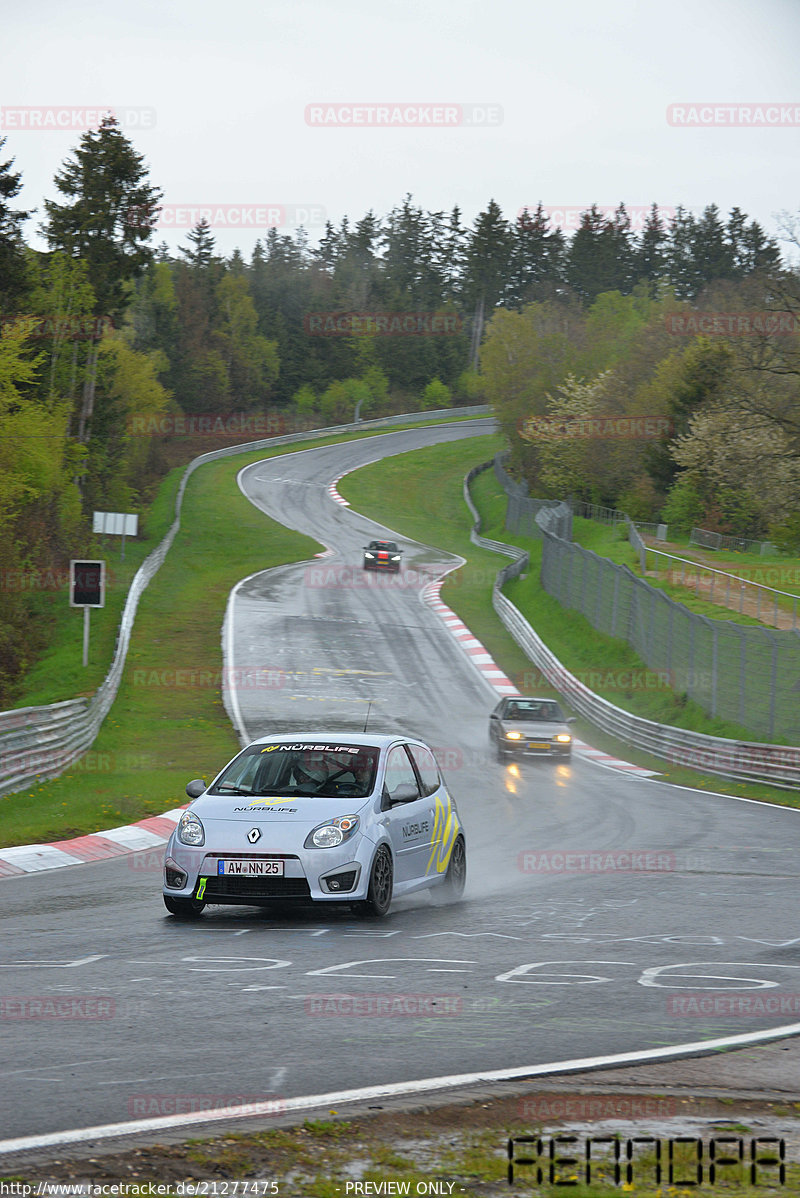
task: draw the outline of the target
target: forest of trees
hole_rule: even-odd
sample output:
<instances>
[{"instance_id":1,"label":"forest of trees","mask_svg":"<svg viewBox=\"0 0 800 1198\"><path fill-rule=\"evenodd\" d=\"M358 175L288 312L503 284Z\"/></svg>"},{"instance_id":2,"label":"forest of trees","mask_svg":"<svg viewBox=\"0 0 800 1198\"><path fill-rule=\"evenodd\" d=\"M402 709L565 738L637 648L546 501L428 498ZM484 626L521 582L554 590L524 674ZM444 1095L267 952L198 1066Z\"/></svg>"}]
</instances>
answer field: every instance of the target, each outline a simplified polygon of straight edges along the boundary
<instances>
[{"instance_id":1,"label":"forest of trees","mask_svg":"<svg viewBox=\"0 0 800 1198\"><path fill-rule=\"evenodd\" d=\"M157 241L160 191L133 145L109 116L96 131L86 132L56 175L39 224L47 250L28 247L23 231L30 214L17 206L23 182L5 138L0 138L0 581L57 569L87 549L92 510L142 511L167 468L209 446L176 434L181 416L269 415L266 430L326 424L450 403L493 403L512 449L512 465L536 494L582 498L622 507L635 516L760 535L772 528L790 544L800 521L799 278L761 227L735 207L725 218L712 203L698 216L681 209L667 222L654 206L637 234L622 203L611 217L590 206L571 237L551 225L542 207L507 219L494 201L467 227L459 210L427 213L406 196L386 217L372 212L328 226L315 246L302 228L291 235L270 228L246 261L238 250L226 258L217 252L213 229L198 223L176 254ZM0 707L38 648L27 588L1 585ZM658 418L658 435L573 436L577 422L605 416ZM742 314L737 325L691 322L698 313ZM786 316L790 326L760 322L764 313ZM547 418L531 436L531 417Z\"/></svg>"}]
</instances>

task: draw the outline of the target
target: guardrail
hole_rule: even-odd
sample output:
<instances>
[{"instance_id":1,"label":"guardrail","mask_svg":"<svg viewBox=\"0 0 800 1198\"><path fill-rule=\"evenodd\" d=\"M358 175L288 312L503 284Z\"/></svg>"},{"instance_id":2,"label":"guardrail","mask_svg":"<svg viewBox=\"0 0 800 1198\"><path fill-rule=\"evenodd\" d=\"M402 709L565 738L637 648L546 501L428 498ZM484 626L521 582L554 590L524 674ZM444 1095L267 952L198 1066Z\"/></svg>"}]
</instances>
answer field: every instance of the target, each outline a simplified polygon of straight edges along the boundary
<instances>
[{"instance_id":1,"label":"guardrail","mask_svg":"<svg viewBox=\"0 0 800 1198\"><path fill-rule=\"evenodd\" d=\"M493 605L502 623L549 683L574 709L597 727L628 744L669 762L732 779L800 789L800 748L756 742L734 741L648 720L618 707L595 693L567 669L547 647L520 611L501 591L505 583L528 568L528 554L517 547L483 538L480 534L480 517L469 495L469 484L477 474L493 465L490 461L470 471L464 481L465 499L475 520L469 537L477 545L513 557L515 561L499 571L493 589Z\"/></svg>"},{"instance_id":2,"label":"guardrail","mask_svg":"<svg viewBox=\"0 0 800 1198\"><path fill-rule=\"evenodd\" d=\"M145 559L131 583L121 619L111 666L102 684L91 698L80 698L44 706L13 709L0 713L0 796L18 791L38 780L55 778L89 750L116 696L124 667L139 599L162 564L180 527L180 513L187 484L194 471L206 463L229 456L369 428L390 428L399 424L427 424L463 416L492 414L488 404L399 415L271 437L214 450L197 457L186 468L176 497L174 522L161 542Z\"/></svg>"},{"instance_id":3,"label":"guardrail","mask_svg":"<svg viewBox=\"0 0 800 1198\"><path fill-rule=\"evenodd\" d=\"M722 549L743 552L758 552L762 555L775 552L777 547L770 542L714 532L692 527L690 534L690 544L695 544L701 547L716 550Z\"/></svg>"}]
</instances>

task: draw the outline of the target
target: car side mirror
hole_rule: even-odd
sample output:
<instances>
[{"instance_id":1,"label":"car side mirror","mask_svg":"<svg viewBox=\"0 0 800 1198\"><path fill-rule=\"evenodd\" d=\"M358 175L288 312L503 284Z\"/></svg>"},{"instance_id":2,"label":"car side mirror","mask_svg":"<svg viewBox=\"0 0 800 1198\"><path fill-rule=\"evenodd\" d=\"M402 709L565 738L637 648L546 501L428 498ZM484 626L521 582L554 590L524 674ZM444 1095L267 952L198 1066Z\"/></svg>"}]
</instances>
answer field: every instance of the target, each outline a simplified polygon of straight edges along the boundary
<instances>
[{"instance_id":1,"label":"car side mirror","mask_svg":"<svg viewBox=\"0 0 800 1198\"><path fill-rule=\"evenodd\" d=\"M577 717L569 717L566 719L566 723L571 724L571 723L575 723L577 721Z\"/></svg>"},{"instance_id":2,"label":"car side mirror","mask_svg":"<svg viewBox=\"0 0 800 1198\"><path fill-rule=\"evenodd\" d=\"M397 787L396 790L389 794L389 800L392 805L406 803L416 800L420 795L415 785L409 783L404 783Z\"/></svg>"},{"instance_id":3,"label":"car side mirror","mask_svg":"<svg viewBox=\"0 0 800 1198\"><path fill-rule=\"evenodd\" d=\"M196 779L188 783L185 789L187 796L193 799L200 797L206 790L206 783L201 779Z\"/></svg>"}]
</instances>

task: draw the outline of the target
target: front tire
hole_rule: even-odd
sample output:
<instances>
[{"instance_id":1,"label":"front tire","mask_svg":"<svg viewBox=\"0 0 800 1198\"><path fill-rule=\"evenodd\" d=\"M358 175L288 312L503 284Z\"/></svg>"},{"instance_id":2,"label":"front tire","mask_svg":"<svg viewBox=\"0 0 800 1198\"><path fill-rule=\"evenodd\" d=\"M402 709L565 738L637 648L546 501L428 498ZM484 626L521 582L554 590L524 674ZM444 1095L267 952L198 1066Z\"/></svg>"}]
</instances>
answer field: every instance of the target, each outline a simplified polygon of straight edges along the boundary
<instances>
[{"instance_id":1,"label":"front tire","mask_svg":"<svg viewBox=\"0 0 800 1198\"><path fill-rule=\"evenodd\" d=\"M355 906L361 914L382 918L387 914L391 904L393 889L393 864L390 850L383 844L378 850L373 861L371 872L367 898Z\"/></svg>"},{"instance_id":2,"label":"front tire","mask_svg":"<svg viewBox=\"0 0 800 1198\"><path fill-rule=\"evenodd\" d=\"M165 906L170 913L178 918L189 919L194 919L199 918L203 911L206 904L202 901L191 898L183 898L167 895L163 896Z\"/></svg>"}]
</instances>

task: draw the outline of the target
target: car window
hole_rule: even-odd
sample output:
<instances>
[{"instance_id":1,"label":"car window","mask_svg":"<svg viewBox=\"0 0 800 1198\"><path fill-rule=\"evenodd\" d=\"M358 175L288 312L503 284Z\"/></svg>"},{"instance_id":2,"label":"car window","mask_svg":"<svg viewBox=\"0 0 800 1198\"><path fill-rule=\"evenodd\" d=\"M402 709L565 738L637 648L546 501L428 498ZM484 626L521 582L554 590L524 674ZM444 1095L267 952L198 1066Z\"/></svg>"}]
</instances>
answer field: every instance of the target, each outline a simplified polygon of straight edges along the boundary
<instances>
[{"instance_id":1,"label":"car window","mask_svg":"<svg viewBox=\"0 0 800 1198\"><path fill-rule=\"evenodd\" d=\"M301 794L305 796L363 798L372 792L379 754L378 747L304 741L293 744L254 744L246 748L227 768L211 789L212 793L233 794L237 793L287 795Z\"/></svg>"},{"instance_id":2,"label":"car window","mask_svg":"<svg viewBox=\"0 0 800 1198\"><path fill-rule=\"evenodd\" d=\"M440 785L440 776L435 759L431 751L426 747L418 745L408 745L409 750L417 768L422 785L422 794L426 797L434 793Z\"/></svg>"},{"instance_id":3,"label":"car window","mask_svg":"<svg viewBox=\"0 0 800 1198\"><path fill-rule=\"evenodd\" d=\"M557 703L553 701L514 700L508 703L503 718L509 720L520 720L550 722L563 721L564 717Z\"/></svg>"},{"instance_id":4,"label":"car window","mask_svg":"<svg viewBox=\"0 0 800 1198\"><path fill-rule=\"evenodd\" d=\"M417 779L404 746L395 746L388 752L385 777L385 788L391 798L402 785L410 785L419 793Z\"/></svg>"}]
</instances>

